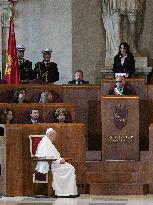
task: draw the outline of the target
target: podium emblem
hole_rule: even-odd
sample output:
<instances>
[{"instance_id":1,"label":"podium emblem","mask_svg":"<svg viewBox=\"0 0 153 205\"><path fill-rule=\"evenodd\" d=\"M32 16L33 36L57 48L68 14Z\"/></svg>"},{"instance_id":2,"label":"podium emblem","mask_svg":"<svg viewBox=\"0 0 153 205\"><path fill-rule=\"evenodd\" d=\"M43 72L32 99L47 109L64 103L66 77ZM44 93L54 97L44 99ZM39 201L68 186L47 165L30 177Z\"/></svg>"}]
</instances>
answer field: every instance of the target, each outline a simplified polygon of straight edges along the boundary
<instances>
[{"instance_id":1,"label":"podium emblem","mask_svg":"<svg viewBox=\"0 0 153 205\"><path fill-rule=\"evenodd\" d=\"M115 105L113 112L113 117L115 126L119 129L121 129L127 124L128 116L128 110L126 106L126 104L123 108L121 105Z\"/></svg>"}]
</instances>

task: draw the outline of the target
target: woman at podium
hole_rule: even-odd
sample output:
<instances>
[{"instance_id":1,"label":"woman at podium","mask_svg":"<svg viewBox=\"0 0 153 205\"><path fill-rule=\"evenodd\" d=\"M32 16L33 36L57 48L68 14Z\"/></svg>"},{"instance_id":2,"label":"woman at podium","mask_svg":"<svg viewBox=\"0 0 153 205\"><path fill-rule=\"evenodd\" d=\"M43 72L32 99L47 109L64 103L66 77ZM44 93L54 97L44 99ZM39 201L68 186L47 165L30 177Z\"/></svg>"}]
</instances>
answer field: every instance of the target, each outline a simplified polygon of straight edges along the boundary
<instances>
[{"instance_id":1,"label":"woman at podium","mask_svg":"<svg viewBox=\"0 0 153 205\"><path fill-rule=\"evenodd\" d=\"M126 42L122 42L119 47L119 51L117 55L114 58L113 70L114 74L121 73L125 73L126 77L131 77L135 72L135 62L134 57L130 50L129 46Z\"/></svg>"}]
</instances>

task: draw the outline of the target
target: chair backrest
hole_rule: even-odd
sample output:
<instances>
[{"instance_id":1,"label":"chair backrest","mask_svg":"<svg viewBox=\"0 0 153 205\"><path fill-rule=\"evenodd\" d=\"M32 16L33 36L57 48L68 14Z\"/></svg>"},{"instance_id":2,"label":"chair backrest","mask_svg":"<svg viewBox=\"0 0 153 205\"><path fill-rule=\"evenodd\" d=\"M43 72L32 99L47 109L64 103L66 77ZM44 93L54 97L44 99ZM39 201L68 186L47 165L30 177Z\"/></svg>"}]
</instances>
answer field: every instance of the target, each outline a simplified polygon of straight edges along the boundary
<instances>
[{"instance_id":1,"label":"chair backrest","mask_svg":"<svg viewBox=\"0 0 153 205\"><path fill-rule=\"evenodd\" d=\"M31 157L35 157L36 152L37 148L38 145L41 140L44 136L45 135L31 135L29 136L30 142L30 151ZM48 183L48 173L46 174L40 173L36 171L35 172L33 175L33 183Z\"/></svg>"},{"instance_id":2,"label":"chair backrest","mask_svg":"<svg viewBox=\"0 0 153 205\"><path fill-rule=\"evenodd\" d=\"M14 91L9 89L9 90L2 91L0 95L0 102L4 103L8 103L9 102L13 99L14 93Z\"/></svg>"},{"instance_id":3,"label":"chair backrest","mask_svg":"<svg viewBox=\"0 0 153 205\"><path fill-rule=\"evenodd\" d=\"M37 147L39 143L44 136L45 135L31 135L29 136L30 142L30 151L31 157L34 157L36 153Z\"/></svg>"}]
</instances>

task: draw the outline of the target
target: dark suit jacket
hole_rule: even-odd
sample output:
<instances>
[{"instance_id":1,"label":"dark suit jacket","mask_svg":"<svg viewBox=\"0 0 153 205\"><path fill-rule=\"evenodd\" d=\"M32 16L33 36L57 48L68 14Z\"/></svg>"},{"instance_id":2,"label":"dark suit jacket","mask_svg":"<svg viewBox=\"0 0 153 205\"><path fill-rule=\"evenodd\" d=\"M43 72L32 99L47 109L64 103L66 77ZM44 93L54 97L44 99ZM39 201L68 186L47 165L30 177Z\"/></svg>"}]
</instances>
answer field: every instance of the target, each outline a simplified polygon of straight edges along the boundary
<instances>
[{"instance_id":1,"label":"dark suit jacket","mask_svg":"<svg viewBox=\"0 0 153 205\"><path fill-rule=\"evenodd\" d=\"M23 123L25 124L33 124L31 120L28 120ZM41 121L37 120L37 124L44 123Z\"/></svg>"},{"instance_id":2,"label":"dark suit jacket","mask_svg":"<svg viewBox=\"0 0 153 205\"><path fill-rule=\"evenodd\" d=\"M85 81L83 80L78 83L76 83L76 80L71 80L73 81L69 81L68 84L89 84L89 81Z\"/></svg>"},{"instance_id":3,"label":"dark suit jacket","mask_svg":"<svg viewBox=\"0 0 153 205\"><path fill-rule=\"evenodd\" d=\"M120 55L116 55L114 58L113 71L115 73L127 73L129 74L129 78L135 71L135 62L134 57L133 55L129 55L126 57L123 66L121 63L121 57Z\"/></svg>"},{"instance_id":4,"label":"dark suit jacket","mask_svg":"<svg viewBox=\"0 0 153 205\"><path fill-rule=\"evenodd\" d=\"M47 82L49 83L53 83L59 80L59 74L57 66L57 64L53 62L50 62L45 65L45 62L43 61L41 62L37 62L35 65L34 71L35 73L35 78L42 80L46 82L46 72L47 74Z\"/></svg>"},{"instance_id":5,"label":"dark suit jacket","mask_svg":"<svg viewBox=\"0 0 153 205\"><path fill-rule=\"evenodd\" d=\"M34 78L34 72L32 68L32 62L28 60L23 59L23 61L20 65L19 63L20 77L21 83L27 83Z\"/></svg>"},{"instance_id":6,"label":"dark suit jacket","mask_svg":"<svg viewBox=\"0 0 153 205\"><path fill-rule=\"evenodd\" d=\"M133 88L129 85L125 85L123 89L123 95L135 95L136 94L134 88ZM109 95L115 95L114 90L114 88L117 86L115 86L110 90L109 91Z\"/></svg>"}]
</instances>

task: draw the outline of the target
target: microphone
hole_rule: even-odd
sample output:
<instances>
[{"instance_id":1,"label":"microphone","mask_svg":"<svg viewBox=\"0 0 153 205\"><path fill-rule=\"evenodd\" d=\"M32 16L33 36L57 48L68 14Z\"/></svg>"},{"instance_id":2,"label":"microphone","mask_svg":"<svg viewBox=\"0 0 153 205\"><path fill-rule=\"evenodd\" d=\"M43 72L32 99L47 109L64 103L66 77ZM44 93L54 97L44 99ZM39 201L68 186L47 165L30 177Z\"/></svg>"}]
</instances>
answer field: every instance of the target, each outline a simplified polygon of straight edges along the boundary
<instances>
[{"instance_id":1,"label":"microphone","mask_svg":"<svg viewBox=\"0 0 153 205\"><path fill-rule=\"evenodd\" d=\"M79 79L77 79L76 82L76 84L81 84L81 80Z\"/></svg>"}]
</instances>

